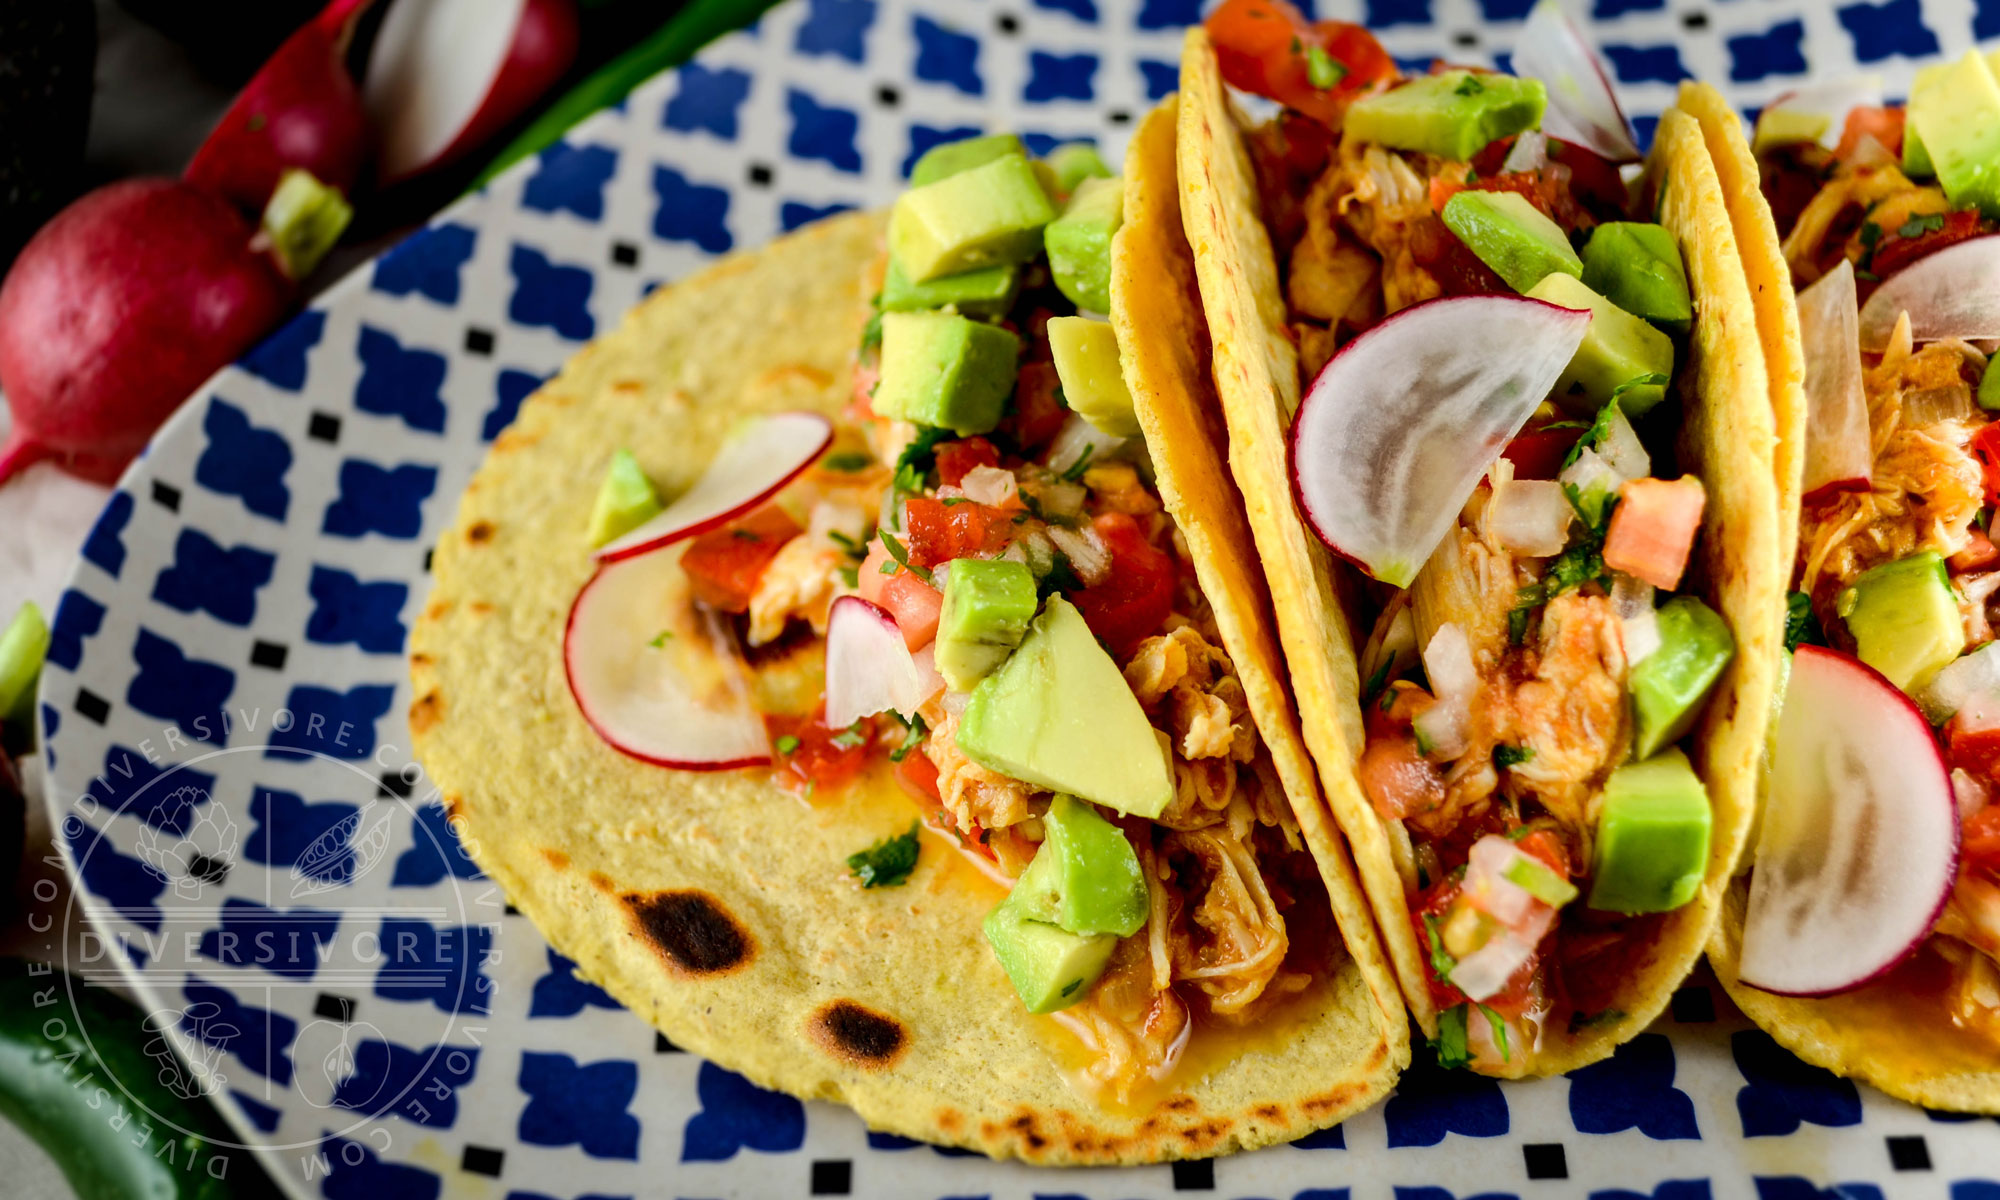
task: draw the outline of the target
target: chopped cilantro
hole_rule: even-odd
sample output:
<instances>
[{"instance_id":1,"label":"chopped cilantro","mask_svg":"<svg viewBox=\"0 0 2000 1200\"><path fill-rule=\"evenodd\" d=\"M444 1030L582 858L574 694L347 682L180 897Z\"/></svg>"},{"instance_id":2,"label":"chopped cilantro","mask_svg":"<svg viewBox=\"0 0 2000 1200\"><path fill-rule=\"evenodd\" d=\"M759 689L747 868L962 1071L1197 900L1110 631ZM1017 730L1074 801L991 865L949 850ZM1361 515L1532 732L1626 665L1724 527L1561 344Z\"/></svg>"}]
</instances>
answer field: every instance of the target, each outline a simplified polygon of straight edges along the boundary
<instances>
[{"instance_id":1,"label":"chopped cilantro","mask_svg":"<svg viewBox=\"0 0 2000 1200\"><path fill-rule=\"evenodd\" d=\"M1061 990L1060 995L1063 998L1067 998L1077 991L1081 986L1083 982L1083 978L1079 977L1070 982Z\"/></svg>"},{"instance_id":2,"label":"chopped cilantro","mask_svg":"<svg viewBox=\"0 0 2000 1200\"><path fill-rule=\"evenodd\" d=\"M1423 923L1428 936L1430 965L1436 977L1442 981L1448 981L1456 963L1455 958L1444 948L1436 914L1427 914L1423 915Z\"/></svg>"},{"instance_id":3,"label":"chopped cilantro","mask_svg":"<svg viewBox=\"0 0 2000 1200\"><path fill-rule=\"evenodd\" d=\"M1942 214L1924 214L1910 217L1896 232L1899 238L1910 239L1919 237L1924 234L1943 230L1946 221Z\"/></svg>"},{"instance_id":4,"label":"chopped cilantro","mask_svg":"<svg viewBox=\"0 0 2000 1200\"><path fill-rule=\"evenodd\" d=\"M762 542L761 536L754 531L739 528L731 531L732 537L738 540L753 542Z\"/></svg>"},{"instance_id":5,"label":"chopped cilantro","mask_svg":"<svg viewBox=\"0 0 2000 1200\"><path fill-rule=\"evenodd\" d=\"M1074 482L1080 479L1088 468L1096 447L1092 444L1086 444L1082 452L1077 459L1060 473L1060 478L1067 482Z\"/></svg>"},{"instance_id":6,"label":"chopped cilantro","mask_svg":"<svg viewBox=\"0 0 2000 1200\"><path fill-rule=\"evenodd\" d=\"M907 832L882 839L867 849L849 856L846 861L851 873L866 888L898 886L906 882L917 862L919 850L919 822L913 820Z\"/></svg>"},{"instance_id":7,"label":"chopped cilantro","mask_svg":"<svg viewBox=\"0 0 2000 1200\"><path fill-rule=\"evenodd\" d=\"M928 732L927 724L920 715L915 715L907 727L906 734L902 742L890 751L888 756L891 761L897 763L904 761L908 754L919 747Z\"/></svg>"},{"instance_id":8,"label":"chopped cilantro","mask_svg":"<svg viewBox=\"0 0 2000 1200\"><path fill-rule=\"evenodd\" d=\"M1784 630L1784 645L1788 652L1796 650L1800 644L1825 645L1824 637L1811 607L1810 599L1804 592L1791 592L1787 597Z\"/></svg>"},{"instance_id":9,"label":"chopped cilantro","mask_svg":"<svg viewBox=\"0 0 2000 1200\"><path fill-rule=\"evenodd\" d=\"M906 496L920 495L924 489L924 472L913 465L908 463L898 466L893 476L892 485L896 492Z\"/></svg>"},{"instance_id":10,"label":"chopped cilantro","mask_svg":"<svg viewBox=\"0 0 2000 1200\"><path fill-rule=\"evenodd\" d=\"M848 564L837 568L837 573L849 589L858 589L858 565Z\"/></svg>"},{"instance_id":11,"label":"chopped cilantro","mask_svg":"<svg viewBox=\"0 0 2000 1200\"><path fill-rule=\"evenodd\" d=\"M1386 687L1382 692L1378 706L1381 712L1390 712L1394 707L1396 695L1396 689L1392 687Z\"/></svg>"},{"instance_id":12,"label":"chopped cilantro","mask_svg":"<svg viewBox=\"0 0 2000 1200\"><path fill-rule=\"evenodd\" d=\"M844 451L829 455L822 461L822 466L828 470L845 473L852 473L866 470L875 462L874 458L867 453L855 451Z\"/></svg>"},{"instance_id":13,"label":"chopped cilantro","mask_svg":"<svg viewBox=\"0 0 2000 1200\"><path fill-rule=\"evenodd\" d=\"M1607 573L1601 554L1603 536L1601 532L1591 531L1552 561L1544 580L1550 599L1595 580L1603 579Z\"/></svg>"},{"instance_id":14,"label":"chopped cilantro","mask_svg":"<svg viewBox=\"0 0 2000 1200\"><path fill-rule=\"evenodd\" d=\"M881 568L881 574L893 574L895 565L901 565L928 585L933 582L932 573L927 569L910 562L906 548L892 533L885 529L879 531L879 537L891 557L891 562L885 562Z\"/></svg>"},{"instance_id":15,"label":"chopped cilantro","mask_svg":"<svg viewBox=\"0 0 2000 1200\"><path fill-rule=\"evenodd\" d=\"M849 554L855 557L865 557L866 552L865 543L861 542L839 530L828 530L828 538Z\"/></svg>"},{"instance_id":16,"label":"chopped cilantro","mask_svg":"<svg viewBox=\"0 0 2000 1200\"><path fill-rule=\"evenodd\" d=\"M913 468L920 476L934 465L936 446L941 442L953 439L953 432L947 429L927 426L920 426L916 435L898 456L896 464L899 476L904 468Z\"/></svg>"},{"instance_id":17,"label":"chopped cilantro","mask_svg":"<svg viewBox=\"0 0 2000 1200\"><path fill-rule=\"evenodd\" d=\"M1504 744L1496 746L1493 752L1493 759L1496 767L1506 769L1534 759L1535 754L1533 748Z\"/></svg>"},{"instance_id":18,"label":"chopped cilantro","mask_svg":"<svg viewBox=\"0 0 2000 1200\"><path fill-rule=\"evenodd\" d=\"M1615 402L1627 391L1641 387L1666 385L1669 381L1669 375L1657 372L1639 375L1614 386L1610 402Z\"/></svg>"},{"instance_id":19,"label":"chopped cilantro","mask_svg":"<svg viewBox=\"0 0 2000 1200\"><path fill-rule=\"evenodd\" d=\"M1082 588L1082 581L1075 573L1072 565L1066 554L1058 552L1054 556L1050 570L1043 577L1038 586L1038 597L1044 599L1052 593L1073 591Z\"/></svg>"},{"instance_id":20,"label":"chopped cilantro","mask_svg":"<svg viewBox=\"0 0 2000 1200\"><path fill-rule=\"evenodd\" d=\"M1439 1033L1433 1044L1439 1065L1447 1070L1469 1065L1471 1058L1467 1044L1466 1005L1461 1004L1443 1012L1439 1017Z\"/></svg>"},{"instance_id":21,"label":"chopped cilantro","mask_svg":"<svg viewBox=\"0 0 2000 1200\"><path fill-rule=\"evenodd\" d=\"M861 729L863 718L858 718L855 722L841 733L831 738L831 744L846 749L860 748L867 740L867 734Z\"/></svg>"},{"instance_id":22,"label":"chopped cilantro","mask_svg":"<svg viewBox=\"0 0 2000 1200\"><path fill-rule=\"evenodd\" d=\"M1509 644L1518 645L1522 644L1526 636L1528 620L1534 609L1540 606L1548 597L1545 585L1539 583L1518 587L1514 607L1509 611Z\"/></svg>"},{"instance_id":23,"label":"chopped cilantro","mask_svg":"<svg viewBox=\"0 0 2000 1200\"><path fill-rule=\"evenodd\" d=\"M1619 393L1628 385L1619 385L1612 396L1599 410L1594 419L1566 454L1562 465L1565 470L1574 464L1584 450L1596 447L1607 437L1619 403Z\"/></svg>"},{"instance_id":24,"label":"chopped cilantro","mask_svg":"<svg viewBox=\"0 0 2000 1200\"><path fill-rule=\"evenodd\" d=\"M1289 48L1292 55L1299 55L1303 53L1303 47L1301 39L1295 35L1290 39Z\"/></svg>"},{"instance_id":25,"label":"chopped cilantro","mask_svg":"<svg viewBox=\"0 0 2000 1200\"><path fill-rule=\"evenodd\" d=\"M1383 661L1371 675L1364 688L1364 704L1375 696L1387 684L1389 672L1393 664L1393 657Z\"/></svg>"},{"instance_id":26,"label":"chopped cilantro","mask_svg":"<svg viewBox=\"0 0 2000 1200\"><path fill-rule=\"evenodd\" d=\"M865 326L861 345L864 351L878 349L882 343L882 312L878 308L872 312ZM877 299L878 303L880 298L878 293Z\"/></svg>"},{"instance_id":27,"label":"chopped cilantro","mask_svg":"<svg viewBox=\"0 0 2000 1200\"><path fill-rule=\"evenodd\" d=\"M662 630L653 638L647 643L653 648L658 649L664 647L665 642L673 638L673 632L666 630Z\"/></svg>"},{"instance_id":28,"label":"chopped cilantro","mask_svg":"<svg viewBox=\"0 0 2000 1200\"><path fill-rule=\"evenodd\" d=\"M1879 224L1871 220L1863 221L1859 234L1859 239L1864 251L1857 266L1857 271L1864 269L1871 264L1883 232Z\"/></svg>"},{"instance_id":29,"label":"chopped cilantro","mask_svg":"<svg viewBox=\"0 0 2000 1200\"><path fill-rule=\"evenodd\" d=\"M1316 89L1324 90L1332 88L1341 82L1349 73L1347 68L1331 56L1320 46L1314 45L1306 51L1308 81Z\"/></svg>"},{"instance_id":30,"label":"chopped cilantro","mask_svg":"<svg viewBox=\"0 0 2000 1200\"><path fill-rule=\"evenodd\" d=\"M775 747L778 754L782 757L788 757L797 751L801 745L801 740L793 735L783 735L776 740Z\"/></svg>"},{"instance_id":31,"label":"chopped cilantro","mask_svg":"<svg viewBox=\"0 0 2000 1200\"><path fill-rule=\"evenodd\" d=\"M1881 277L1872 271L1866 270L1858 270L1854 273L1857 279L1870 282L1879 282Z\"/></svg>"},{"instance_id":32,"label":"chopped cilantro","mask_svg":"<svg viewBox=\"0 0 2000 1200\"><path fill-rule=\"evenodd\" d=\"M1485 86L1476 74L1469 74L1454 90L1454 94L1460 96L1472 96L1480 94L1485 90Z\"/></svg>"},{"instance_id":33,"label":"chopped cilantro","mask_svg":"<svg viewBox=\"0 0 2000 1200\"><path fill-rule=\"evenodd\" d=\"M1479 1007L1488 1020L1493 1039L1502 1056L1503 1063L1511 1060L1509 1041L1504 1021L1496 1011L1482 1003Z\"/></svg>"}]
</instances>

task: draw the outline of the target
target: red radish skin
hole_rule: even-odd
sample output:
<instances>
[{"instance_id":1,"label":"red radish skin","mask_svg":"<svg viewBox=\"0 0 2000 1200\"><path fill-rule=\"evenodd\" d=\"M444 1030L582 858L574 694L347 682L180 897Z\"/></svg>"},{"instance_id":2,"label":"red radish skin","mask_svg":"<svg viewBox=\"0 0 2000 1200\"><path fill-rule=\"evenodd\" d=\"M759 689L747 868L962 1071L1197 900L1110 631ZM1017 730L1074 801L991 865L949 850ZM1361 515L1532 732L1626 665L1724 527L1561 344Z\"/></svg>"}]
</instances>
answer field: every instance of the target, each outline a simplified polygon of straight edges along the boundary
<instances>
[{"instance_id":1,"label":"red radish skin","mask_svg":"<svg viewBox=\"0 0 2000 1200\"><path fill-rule=\"evenodd\" d=\"M1548 101L1542 127L1549 136L1579 144L1613 163L1636 162L1641 156L1601 58L1557 0L1539 0L1523 24L1512 62L1517 75L1541 79L1547 88Z\"/></svg>"},{"instance_id":2,"label":"red radish skin","mask_svg":"<svg viewBox=\"0 0 2000 1200\"><path fill-rule=\"evenodd\" d=\"M292 290L266 255L252 250L253 229L224 199L173 179L121 181L85 195L44 227L21 253L0 289L0 384L12 409L13 427L0 458L0 482L37 460L53 460L81 478L111 484L161 424L205 379L238 357L285 314Z\"/></svg>"},{"instance_id":3,"label":"red radish skin","mask_svg":"<svg viewBox=\"0 0 2000 1200\"><path fill-rule=\"evenodd\" d=\"M356 84L343 60L353 24L373 0L333 0L318 16L287 39L244 88L192 159L183 178L227 197L247 214L261 214L286 169L303 168L328 186L352 197L367 161L369 145L367 116Z\"/></svg>"}]
</instances>

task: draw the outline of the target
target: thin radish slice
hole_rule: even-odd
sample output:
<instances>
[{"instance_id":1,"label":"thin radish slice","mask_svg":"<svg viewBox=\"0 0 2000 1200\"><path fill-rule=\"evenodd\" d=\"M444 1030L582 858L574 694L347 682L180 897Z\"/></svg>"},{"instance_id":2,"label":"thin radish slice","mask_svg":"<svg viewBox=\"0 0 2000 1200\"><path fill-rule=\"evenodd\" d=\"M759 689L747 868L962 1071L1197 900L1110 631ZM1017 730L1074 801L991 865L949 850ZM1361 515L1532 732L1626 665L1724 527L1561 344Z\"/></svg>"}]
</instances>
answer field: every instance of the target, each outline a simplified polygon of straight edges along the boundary
<instances>
[{"instance_id":1,"label":"thin radish slice","mask_svg":"<svg viewBox=\"0 0 2000 1200\"><path fill-rule=\"evenodd\" d=\"M1524 22L1512 61L1517 75L1542 80L1549 96L1541 130L1548 135L1583 146L1613 163L1636 162L1641 156L1602 61L1557 0L1540 0Z\"/></svg>"},{"instance_id":2,"label":"thin radish slice","mask_svg":"<svg viewBox=\"0 0 2000 1200\"><path fill-rule=\"evenodd\" d=\"M1864 75L1825 81L1784 93L1760 110L1753 138L1753 150L1760 153L1772 146L1801 141L1814 141L1828 150L1836 149L1843 135L1848 116L1856 107L1879 107L1884 103L1883 82L1879 75Z\"/></svg>"},{"instance_id":3,"label":"thin radish slice","mask_svg":"<svg viewBox=\"0 0 2000 1200\"><path fill-rule=\"evenodd\" d=\"M1549 393L1581 343L1592 316L1524 297L1488 295L1436 299L1405 309L1347 343L1321 370L1299 409L1289 445L1296 500L1309 525L1330 548L1384 582L1407 587L1487 470Z\"/></svg>"},{"instance_id":4,"label":"thin radish slice","mask_svg":"<svg viewBox=\"0 0 2000 1200\"><path fill-rule=\"evenodd\" d=\"M725 444L700 479L690 489L645 524L595 551L597 559L606 562L618 561L706 532L764 503L815 461L832 444L833 426L823 415L792 411L758 419Z\"/></svg>"},{"instance_id":5,"label":"thin radish slice","mask_svg":"<svg viewBox=\"0 0 2000 1200\"><path fill-rule=\"evenodd\" d=\"M655 765L691 770L716 770L763 765L771 757L766 726L753 703L749 675L721 618L693 604L690 586L680 563L684 547L601 565L573 602L564 634L564 665L569 688L587 722L614 750Z\"/></svg>"},{"instance_id":6,"label":"thin radish slice","mask_svg":"<svg viewBox=\"0 0 2000 1200\"><path fill-rule=\"evenodd\" d=\"M1806 644L1795 652L1775 749L1750 890L1739 972L1742 982L1776 994L1810 996L1850 991L1889 970L1927 937L1952 891L1960 834L1954 792L1931 729L1911 701L1877 672L1848 655Z\"/></svg>"},{"instance_id":7,"label":"thin radish slice","mask_svg":"<svg viewBox=\"0 0 2000 1200\"><path fill-rule=\"evenodd\" d=\"M1872 474L1873 446L1861 364L1855 279L1851 265L1844 257L1831 272L1796 296L1806 370L1805 389L1809 411L1803 485L1805 498L1809 502L1835 491L1866 490Z\"/></svg>"},{"instance_id":8,"label":"thin radish slice","mask_svg":"<svg viewBox=\"0 0 2000 1200\"><path fill-rule=\"evenodd\" d=\"M1912 338L1918 343L1954 338L1972 341L2000 338L2000 235L1989 235L1960 242L1922 258L1878 287L1859 313L1859 343L1862 350L1879 354L1888 344L1900 313L1909 312Z\"/></svg>"},{"instance_id":9,"label":"thin radish slice","mask_svg":"<svg viewBox=\"0 0 2000 1200\"><path fill-rule=\"evenodd\" d=\"M845 728L861 718L892 710L909 719L928 696L924 678L892 613L856 595L837 598L831 607L827 629L826 656L825 722L830 728Z\"/></svg>"}]
</instances>

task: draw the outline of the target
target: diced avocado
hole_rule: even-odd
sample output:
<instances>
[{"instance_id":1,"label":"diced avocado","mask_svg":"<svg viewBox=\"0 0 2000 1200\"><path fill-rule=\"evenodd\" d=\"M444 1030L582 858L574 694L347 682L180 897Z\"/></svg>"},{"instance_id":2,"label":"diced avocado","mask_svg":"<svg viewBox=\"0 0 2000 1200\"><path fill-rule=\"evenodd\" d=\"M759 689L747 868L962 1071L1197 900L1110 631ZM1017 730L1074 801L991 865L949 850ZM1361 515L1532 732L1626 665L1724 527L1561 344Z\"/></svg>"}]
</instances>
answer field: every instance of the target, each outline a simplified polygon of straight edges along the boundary
<instances>
[{"instance_id":1,"label":"diced avocado","mask_svg":"<svg viewBox=\"0 0 2000 1200\"><path fill-rule=\"evenodd\" d=\"M1759 155L1774 147L1791 144L1817 142L1831 129L1832 119L1829 115L1792 109L1766 107L1759 115L1752 136L1752 152Z\"/></svg>"},{"instance_id":2,"label":"diced avocado","mask_svg":"<svg viewBox=\"0 0 2000 1200\"><path fill-rule=\"evenodd\" d=\"M1906 121L1904 135L1901 165L1902 172L1911 180L1923 180L1935 177L1935 167L1916 127Z\"/></svg>"},{"instance_id":3,"label":"diced avocado","mask_svg":"<svg viewBox=\"0 0 2000 1200\"><path fill-rule=\"evenodd\" d=\"M1110 309L1111 244L1122 220L1123 181L1117 177L1085 180L1070 199L1061 216L1047 226L1044 235L1051 273L1060 291L1082 310L1106 314Z\"/></svg>"},{"instance_id":4,"label":"diced avocado","mask_svg":"<svg viewBox=\"0 0 2000 1200\"><path fill-rule=\"evenodd\" d=\"M1133 400L1122 374L1115 332L1110 324L1083 317L1058 317L1048 320L1047 330L1054 362L1067 405L1100 431L1115 437L1135 437L1141 432L1135 413Z\"/></svg>"},{"instance_id":5,"label":"diced avocado","mask_svg":"<svg viewBox=\"0 0 2000 1200\"><path fill-rule=\"evenodd\" d=\"M2000 355L1990 359L1982 374L1977 393L1977 402L1981 408L1989 411L2000 410L2000 366L1995 366L1996 362L2000 362Z\"/></svg>"},{"instance_id":6,"label":"diced avocado","mask_svg":"<svg viewBox=\"0 0 2000 1200\"><path fill-rule=\"evenodd\" d=\"M1677 335L1687 333L1692 317L1690 293L1681 253L1671 234L1661 225L1631 222L1613 222L1597 226L1583 252L1582 282L1622 309Z\"/></svg>"},{"instance_id":7,"label":"diced avocado","mask_svg":"<svg viewBox=\"0 0 2000 1200\"><path fill-rule=\"evenodd\" d=\"M991 266L1026 262L1042 253L1042 231L1057 215L1037 175L1023 156L1009 155L903 193L893 207L888 234L889 248L912 282L923 283L944 276Z\"/></svg>"},{"instance_id":8,"label":"diced avocado","mask_svg":"<svg viewBox=\"0 0 2000 1200\"><path fill-rule=\"evenodd\" d=\"M1908 105L1906 125L1916 130L1947 198L1957 207L1977 207L1988 217L2000 218L2000 84L1986 60L1975 50L1967 54L1914 92Z\"/></svg>"},{"instance_id":9,"label":"diced avocado","mask_svg":"<svg viewBox=\"0 0 2000 1200\"><path fill-rule=\"evenodd\" d=\"M1051 597L1014 654L974 689L960 720L957 747L976 762L1003 775L1133 815L1157 819L1175 794L1164 750L1130 686L1077 610L1059 595Z\"/></svg>"},{"instance_id":10,"label":"diced avocado","mask_svg":"<svg viewBox=\"0 0 2000 1200\"><path fill-rule=\"evenodd\" d=\"M1529 855L1523 854L1512 861L1505 870L1503 877L1543 902L1558 908L1567 904L1579 894L1577 888L1565 877L1541 861Z\"/></svg>"},{"instance_id":11,"label":"diced avocado","mask_svg":"<svg viewBox=\"0 0 2000 1200\"><path fill-rule=\"evenodd\" d=\"M1631 914L1671 911L1687 903L1698 891L1705 875L1713 817L1706 790L1681 750L1671 749L1649 759L1628 763L1614 770L1606 783L1601 803L1588 908Z\"/></svg>"},{"instance_id":12,"label":"diced avocado","mask_svg":"<svg viewBox=\"0 0 2000 1200\"><path fill-rule=\"evenodd\" d=\"M1722 618L1695 596L1677 596L1655 611L1660 645L1630 669L1629 680L1635 719L1634 757L1643 759L1678 741L1690 729L1706 698L1735 652L1732 634Z\"/></svg>"},{"instance_id":13,"label":"diced avocado","mask_svg":"<svg viewBox=\"0 0 2000 1200\"><path fill-rule=\"evenodd\" d=\"M1026 151L1017 136L1007 133L977 137L939 144L926 151L912 167L909 183L912 188L919 188L984 165L1009 155L1026 159Z\"/></svg>"},{"instance_id":14,"label":"diced avocado","mask_svg":"<svg viewBox=\"0 0 2000 1200\"><path fill-rule=\"evenodd\" d=\"M952 314L935 312L885 313L882 320L881 374L871 403L875 414L951 430L963 437L988 432L998 424L1014 385L1020 349L1019 337L1004 329Z\"/></svg>"},{"instance_id":15,"label":"diced avocado","mask_svg":"<svg viewBox=\"0 0 2000 1200\"><path fill-rule=\"evenodd\" d=\"M1004 559L986 560L971 558L954 559L945 583L934 652L937 668L953 691L968 691L1006 659L1024 636L1038 606L1036 581L1028 564Z\"/></svg>"},{"instance_id":16,"label":"diced avocado","mask_svg":"<svg viewBox=\"0 0 2000 1200\"><path fill-rule=\"evenodd\" d=\"M911 312L949 307L966 316L993 318L1005 315L1012 307L1018 290L1019 268L1014 265L993 266L941 277L922 284L913 283L892 256L886 271L879 307L885 312Z\"/></svg>"},{"instance_id":17,"label":"diced avocado","mask_svg":"<svg viewBox=\"0 0 2000 1200\"><path fill-rule=\"evenodd\" d=\"M1674 346L1669 336L1619 307L1568 274L1550 274L1526 293L1531 297L1572 309L1587 309L1594 315L1582 343L1558 382L1554 400L1580 413L1596 413L1619 387L1644 376L1670 377L1674 363ZM1620 394L1620 411L1635 419L1657 404L1665 395L1665 383L1626 386Z\"/></svg>"},{"instance_id":18,"label":"diced avocado","mask_svg":"<svg viewBox=\"0 0 2000 1200\"><path fill-rule=\"evenodd\" d=\"M1457 70L1418 77L1389 90L1363 97L1347 109L1344 134L1388 148L1423 152L1454 161L1467 161L1492 141L1539 127L1546 102L1545 88L1539 80Z\"/></svg>"},{"instance_id":19,"label":"diced avocado","mask_svg":"<svg viewBox=\"0 0 2000 1200\"><path fill-rule=\"evenodd\" d=\"M1031 919L1011 896L988 913L983 923L984 933L1000 964L1029 1013L1054 1012L1081 1001L1103 971L1119 939L1115 934L1081 935L1068 932L1054 924ZM1016 886L1018 890L1036 870L1033 863Z\"/></svg>"},{"instance_id":20,"label":"diced avocado","mask_svg":"<svg viewBox=\"0 0 2000 1200\"><path fill-rule=\"evenodd\" d=\"M24 722L32 719L36 685L50 642L50 630L38 606L32 601L24 601L0 638L0 718L10 722Z\"/></svg>"},{"instance_id":21,"label":"diced avocado","mask_svg":"<svg viewBox=\"0 0 2000 1200\"><path fill-rule=\"evenodd\" d=\"M1479 258L1517 292L1526 293L1552 272L1580 278L1584 267L1560 227L1518 193L1465 190L1452 195L1440 213L1445 224Z\"/></svg>"},{"instance_id":22,"label":"diced avocado","mask_svg":"<svg viewBox=\"0 0 2000 1200\"><path fill-rule=\"evenodd\" d=\"M1908 694L1921 689L1940 668L1954 660L1966 648L1963 625L1944 559L1936 552L1927 550L1865 571L1840 593L1836 606L1856 644L1858 657Z\"/></svg>"},{"instance_id":23,"label":"diced avocado","mask_svg":"<svg viewBox=\"0 0 2000 1200\"><path fill-rule=\"evenodd\" d=\"M621 448L614 452L595 499L588 535L592 547L601 546L640 526L662 510L662 505L653 487L634 457L628 450Z\"/></svg>"},{"instance_id":24,"label":"diced avocado","mask_svg":"<svg viewBox=\"0 0 2000 1200\"><path fill-rule=\"evenodd\" d=\"M1094 146L1086 142L1076 142L1060 145L1052 149L1045 158L1054 173L1059 191L1065 195L1073 194L1085 180L1093 178L1109 178L1115 174L1105 163Z\"/></svg>"},{"instance_id":25,"label":"diced avocado","mask_svg":"<svg viewBox=\"0 0 2000 1200\"><path fill-rule=\"evenodd\" d=\"M1035 860L1047 859L1052 866L1045 872L1028 871L1017 881L1012 899L1032 919L1050 922L1072 933L1129 936L1144 926L1149 910L1149 893L1135 852L1123 832L1088 805L1068 795L1057 794L1044 818L1045 838Z\"/></svg>"}]
</instances>

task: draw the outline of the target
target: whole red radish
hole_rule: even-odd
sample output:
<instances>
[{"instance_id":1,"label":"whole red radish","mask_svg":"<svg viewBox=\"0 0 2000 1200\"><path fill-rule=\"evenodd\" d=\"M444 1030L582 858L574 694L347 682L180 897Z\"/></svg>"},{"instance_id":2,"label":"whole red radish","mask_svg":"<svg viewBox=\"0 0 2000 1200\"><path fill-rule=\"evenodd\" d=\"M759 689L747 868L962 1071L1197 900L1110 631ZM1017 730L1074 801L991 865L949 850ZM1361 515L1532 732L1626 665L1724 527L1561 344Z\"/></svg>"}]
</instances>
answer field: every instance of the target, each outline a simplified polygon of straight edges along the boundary
<instances>
[{"instance_id":1,"label":"whole red radish","mask_svg":"<svg viewBox=\"0 0 2000 1200\"><path fill-rule=\"evenodd\" d=\"M87 194L55 217L24 248L0 288L0 382L12 411L13 427L0 454L0 482L33 462L52 459L82 478L111 483L172 411L206 378L244 352L285 313L292 287L266 254L252 246L256 231L224 199L183 182L163 179L120 181Z\"/></svg>"},{"instance_id":2,"label":"whole red radish","mask_svg":"<svg viewBox=\"0 0 2000 1200\"><path fill-rule=\"evenodd\" d=\"M355 22L372 0L332 0L320 14L289 37L246 85L192 159L182 177L227 197L248 213L261 213L287 168L305 169L325 185L352 196L368 157L368 123L360 92L345 64L345 50Z\"/></svg>"}]
</instances>

